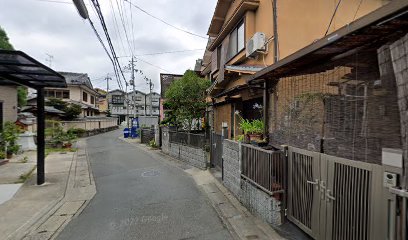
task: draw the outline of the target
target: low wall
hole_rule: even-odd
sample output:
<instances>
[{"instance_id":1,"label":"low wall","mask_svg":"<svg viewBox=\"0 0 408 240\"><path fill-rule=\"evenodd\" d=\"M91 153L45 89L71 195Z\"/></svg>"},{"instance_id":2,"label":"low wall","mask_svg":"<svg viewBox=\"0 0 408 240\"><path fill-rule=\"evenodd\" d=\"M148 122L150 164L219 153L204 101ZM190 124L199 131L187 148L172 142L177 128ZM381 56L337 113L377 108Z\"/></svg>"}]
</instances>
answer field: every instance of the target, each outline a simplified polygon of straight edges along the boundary
<instances>
[{"instance_id":1,"label":"low wall","mask_svg":"<svg viewBox=\"0 0 408 240\"><path fill-rule=\"evenodd\" d=\"M91 131L97 129L101 129L115 127L117 126L117 118L113 118L108 118L88 119L69 121L60 121L62 127L63 127L64 131L66 131L72 128L79 128L84 129L88 131Z\"/></svg>"},{"instance_id":2,"label":"low wall","mask_svg":"<svg viewBox=\"0 0 408 240\"><path fill-rule=\"evenodd\" d=\"M169 152L170 156L171 156L189 164L200 169L206 169L208 160L208 153L203 150L203 149L175 143L169 143Z\"/></svg>"},{"instance_id":3,"label":"low wall","mask_svg":"<svg viewBox=\"0 0 408 240\"><path fill-rule=\"evenodd\" d=\"M225 187L229 189L236 198L251 212L270 224L275 225L279 225L283 223L283 220L281 208L281 202L268 194L249 182L246 181L241 178L241 145L237 142L225 139L223 142L223 183Z\"/></svg>"}]
</instances>

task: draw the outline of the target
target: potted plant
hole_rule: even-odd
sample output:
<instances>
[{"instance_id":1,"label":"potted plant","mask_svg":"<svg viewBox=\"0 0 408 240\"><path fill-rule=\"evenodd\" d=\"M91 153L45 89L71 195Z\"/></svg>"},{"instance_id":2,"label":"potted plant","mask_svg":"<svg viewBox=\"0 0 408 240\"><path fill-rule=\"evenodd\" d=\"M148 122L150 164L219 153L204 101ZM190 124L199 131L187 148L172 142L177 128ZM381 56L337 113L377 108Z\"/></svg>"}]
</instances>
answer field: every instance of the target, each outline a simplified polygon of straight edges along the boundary
<instances>
[{"instance_id":1,"label":"potted plant","mask_svg":"<svg viewBox=\"0 0 408 240\"><path fill-rule=\"evenodd\" d=\"M264 124L262 120L258 119L250 120L246 119L242 119L240 123L240 128L244 131L244 135L248 137L249 141L251 142L255 141L256 142L261 142L263 139Z\"/></svg>"}]
</instances>

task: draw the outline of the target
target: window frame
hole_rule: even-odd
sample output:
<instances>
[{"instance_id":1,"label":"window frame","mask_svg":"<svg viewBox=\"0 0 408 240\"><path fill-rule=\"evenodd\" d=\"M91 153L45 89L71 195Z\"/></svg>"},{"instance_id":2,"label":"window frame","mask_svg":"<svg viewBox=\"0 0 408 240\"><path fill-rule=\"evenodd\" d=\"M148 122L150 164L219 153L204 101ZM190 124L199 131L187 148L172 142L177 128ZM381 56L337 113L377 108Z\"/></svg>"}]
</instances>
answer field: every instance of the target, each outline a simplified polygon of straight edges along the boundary
<instances>
[{"instance_id":1,"label":"window frame","mask_svg":"<svg viewBox=\"0 0 408 240\"><path fill-rule=\"evenodd\" d=\"M228 50L227 57L227 61L229 61L246 49L246 41L245 37L246 33L245 23L245 19L240 20L238 23L231 31L228 36L229 36ZM240 49L239 46L239 29L242 28L243 28L243 37L242 35L243 41L243 45ZM233 43L232 40L235 40L235 49L231 49L233 48L231 47ZM235 39L231 36L234 34L235 35Z\"/></svg>"},{"instance_id":2,"label":"window frame","mask_svg":"<svg viewBox=\"0 0 408 240\"><path fill-rule=\"evenodd\" d=\"M82 93L82 101L87 102L88 102L88 93L84 91Z\"/></svg>"}]
</instances>

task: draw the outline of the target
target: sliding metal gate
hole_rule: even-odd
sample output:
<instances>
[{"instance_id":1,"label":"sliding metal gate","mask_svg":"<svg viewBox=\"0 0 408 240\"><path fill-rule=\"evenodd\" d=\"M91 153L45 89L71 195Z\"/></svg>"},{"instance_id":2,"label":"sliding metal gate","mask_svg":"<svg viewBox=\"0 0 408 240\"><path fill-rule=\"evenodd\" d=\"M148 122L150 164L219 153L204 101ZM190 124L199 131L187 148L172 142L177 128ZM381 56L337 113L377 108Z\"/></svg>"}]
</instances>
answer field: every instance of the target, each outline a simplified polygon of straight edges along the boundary
<instances>
[{"instance_id":1,"label":"sliding metal gate","mask_svg":"<svg viewBox=\"0 0 408 240\"><path fill-rule=\"evenodd\" d=\"M380 209L382 205L382 166L354 161L300 149L289 147L288 156L289 163L288 178L288 218L303 230L315 239L349 240L360 240L383 239L386 227L379 218L386 218Z\"/></svg>"}]
</instances>

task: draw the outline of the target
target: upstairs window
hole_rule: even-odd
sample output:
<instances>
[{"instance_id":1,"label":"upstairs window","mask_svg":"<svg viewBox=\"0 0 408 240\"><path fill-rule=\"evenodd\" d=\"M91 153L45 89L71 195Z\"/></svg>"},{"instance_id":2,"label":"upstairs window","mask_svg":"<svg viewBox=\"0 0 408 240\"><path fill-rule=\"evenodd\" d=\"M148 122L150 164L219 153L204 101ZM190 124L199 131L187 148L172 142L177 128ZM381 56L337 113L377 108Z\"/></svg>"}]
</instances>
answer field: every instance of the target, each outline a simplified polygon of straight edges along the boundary
<instances>
[{"instance_id":1,"label":"upstairs window","mask_svg":"<svg viewBox=\"0 0 408 240\"><path fill-rule=\"evenodd\" d=\"M83 101L86 102L88 101L88 96L86 92L83 92Z\"/></svg>"},{"instance_id":2,"label":"upstairs window","mask_svg":"<svg viewBox=\"0 0 408 240\"><path fill-rule=\"evenodd\" d=\"M230 33L228 51L228 59L230 59L240 52L245 48L245 28L244 21L241 21L235 29Z\"/></svg>"},{"instance_id":3,"label":"upstairs window","mask_svg":"<svg viewBox=\"0 0 408 240\"><path fill-rule=\"evenodd\" d=\"M95 103L95 97L93 96L92 95L90 99L92 105L93 104Z\"/></svg>"}]
</instances>

